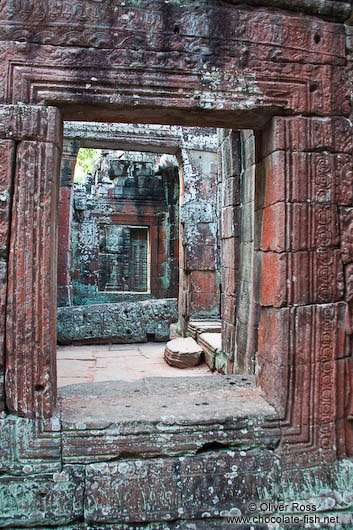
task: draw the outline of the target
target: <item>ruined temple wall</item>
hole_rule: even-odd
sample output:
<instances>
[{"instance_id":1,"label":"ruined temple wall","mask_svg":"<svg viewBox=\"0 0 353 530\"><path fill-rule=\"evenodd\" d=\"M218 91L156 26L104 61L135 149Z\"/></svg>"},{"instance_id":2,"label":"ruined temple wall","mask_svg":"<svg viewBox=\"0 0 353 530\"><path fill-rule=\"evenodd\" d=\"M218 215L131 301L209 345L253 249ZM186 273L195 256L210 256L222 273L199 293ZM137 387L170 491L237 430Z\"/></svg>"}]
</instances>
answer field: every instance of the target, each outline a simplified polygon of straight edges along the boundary
<instances>
[{"instance_id":1,"label":"ruined temple wall","mask_svg":"<svg viewBox=\"0 0 353 530\"><path fill-rule=\"evenodd\" d=\"M218 170L217 153L195 149L181 149L180 160L181 177L183 182L180 213L182 247L180 261L181 265L180 278L179 303L181 324L185 333L188 319L219 317L220 310L219 278L217 268L217 240L218 236L217 215L217 176Z\"/></svg>"},{"instance_id":2,"label":"ruined temple wall","mask_svg":"<svg viewBox=\"0 0 353 530\"><path fill-rule=\"evenodd\" d=\"M251 130L236 131L228 130L219 130L219 158L221 162L218 187L219 201L220 250L222 283L222 304L221 308L222 324L222 350L224 357L218 356L218 368L225 373L250 373L254 371L253 359L256 348L254 333L255 324L254 319L254 283L253 260L254 226L255 159L255 137Z\"/></svg>"},{"instance_id":3,"label":"ruined temple wall","mask_svg":"<svg viewBox=\"0 0 353 530\"><path fill-rule=\"evenodd\" d=\"M58 247L59 261L64 267L64 275L58 267L58 280L67 284L59 286L59 293L72 293L72 304L67 297L64 304L62 299L57 316L58 344L145 342L149 340L164 341L170 338L170 324L177 321L178 266L179 236L179 187L178 174L175 167L161 169L155 174L151 160L159 156L148 156L143 153L125 153L123 161L112 152L105 152L96 162L93 173L88 175L84 183L67 185L66 175L71 164L66 158L62 163L59 214L60 243Z\"/></svg>"},{"instance_id":4,"label":"ruined temple wall","mask_svg":"<svg viewBox=\"0 0 353 530\"><path fill-rule=\"evenodd\" d=\"M4 411L5 405L4 373L5 371L5 335L7 291L7 274L9 254L10 226L13 188L12 175L14 162L14 158L16 154L16 145L14 141L8 140L0 140L0 158L1 162L0 181L0 194L1 198L0 205L0 234L1 238L0 249L0 413Z\"/></svg>"},{"instance_id":5,"label":"ruined temple wall","mask_svg":"<svg viewBox=\"0 0 353 530\"><path fill-rule=\"evenodd\" d=\"M256 272L254 268L254 234L256 226L255 213L255 173L256 169L255 150L255 136L253 131L243 130L240 135L241 149L240 210L240 222L239 277L236 307L236 344L234 360L234 373L254 373L255 367L256 341L257 315L258 304L256 298Z\"/></svg>"},{"instance_id":6,"label":"ruined temple wall","mask_svg":"<svg viewBox=\"0 0 353 530\"><path fill-rule=\"evenodd\" d=\"M180 214L176 209L178 189L177 183L168 171L162 171L164 192L167 199L167 215L160 218L158 231L154 230L159 271L152 280L154 284L153 292L150 296L164 297L176 296L174 287L180 278L180 306L181 320L187 322L190 317L201 317L218 316L220 303L217 245L218 232L215 193L217 136L214 128L186 127L154 125L115 124L67 122L64 129L66 138L64 145L76 144L93 147L102 146L113 148L142 149L150 149L154 153L177 153L180 165L179 176L183 204L180 209ZM75 228L73 235L77 258L73 282L78 301L85 299L90 303L95 300L116 302L120 296L98 293L95 287L90 295L86 289L92 289L89 285L85 287L78 279L81 275L79 261L80 252L77 237L78 232ZM59 305L68 305L67 293L72 288L60 283L67 281L67 277L60 272L58 276L59 293L66 295ZM60 247L59 270L65 271L65 264L63 260L65 241L65 230L61 230L59 240L64 241ZM186 236L179 250L178 246L178 218L182 219L179 230ZM62 162L63 180L67 172L67 167L71 165L71 158ZM59 192L64 195L69 191L64 188ZM71 254L73 250L68 247L65 252ZM130 152L132 159L136 158L136 153ZM82 225L75 220L76 228ZM125 298L132 297L126 293ZM181 266L178 271L178 260ZM88 276L93 275L90 269ZM134 297L141 298L141 294Z\"/></svg>"},{"instance_id":7,"label":"ruined temple wall","mask_svg":"<svg viewBox=\"0 0 353 530\"><path fill-rule=\"evenodd\" d=\"M220 367L224 372L232 373L236 341L236 300L239 287L240 245L240 179L241 175L240 140L240 133L229 129L219 131L219 160L221 161L219 187L219 200L220 242L222 303L221 307L222 327L222 349L229 361Z\"/></svg>"},{"instance_id":8,"label":"ruined temple wall","mask_svg":"<svg viewBox=\"0 0 353 530\"><path fill-rule=\"evenodd\" d=\"M58 308L57 321L57 336L58 344L92 344L137 343L151 341L158 341L162 342L170 340L170 324L178 321L177 302L176 298L154 300L128 301L116 303L93 304Z\"/></svg>"},{"instance_id":9,"label":"ruined temple wall","mask_svg":"<svg viewBox=\"0 0 353 530\"><path fill-rule=\"evenodd\" d=\"M178 176L175 170L167 170L160 177L140 176L138 181L147 188L136 188L128 187L124 189L104 183L93 186L82 185L75 188L73 202L72 247L72 280L74 305L140 300L148 298L176 298L178 289L177 276L174 271L178 269L178 245L179 189ZM122 290L117 287L106 290L104 284L110 281L102 261L100 245L103 227L111 225L147 227L147 272L148 280L145 288L141 287L141 294L132 289ZM133 274L133 268L135 264L131 263L131 267L126 270L126 275ZM144 199L140 193L147 193ZM158 192L156 197L151 196Z\"/></svg>"},{"instance_id":10,"label":"ruined temple wall","mask_svg":"<svg viewBox=\"0 0 353 530\"><path fill-rule=\"evenodd\" d=\"M322 513L352 513L352 460L335 461L351 454L352 382L349 315L347 308L350 281L349 264L351 245L349 223L346 232L337 212L351 207L352 136L341 25L323 20L319 15L343 21L351 6L346 2L323 1L251 0L252 10L235 0L231 3L156 2L119 4L116 19L108 12L105 33L98 32L94 22L72 36L69 21L77 22L77 4L82 17L103 12L91 2L69 3L52 2L16 3L19 8L1 12L0 26L4 39L3 52L6 57L1 84L1 141L20 142L11 181L15 193L4 203L12 204L6 338L6 389L7 413L1 416L1 487L2 525L10 528L62 526L68 528L139 528L153 521L155 528L223 528L222 514L246 510L246 501L314 501ZM96 116L104 112L108 120L114 112L154 119L157 107L163 116L201 122L211 120L221 127L266 127L262 140L257 197L263 199L261 240L257 250L261 312L258 343L261 387L278 412L275 418L255 416L248 411L254 394L247 394L244 413L237 421L232 411L200 424L179 424L160 415L154 427L144 420L129 426L119 423L95 429L80 411L74 424L52 415L55 402L55 310L54 275L55 179L60 114L57 108L43 107L48 101L77 115L89 104ZM46 29L38 18L49 9L51 20L62 24ZM38 44L17 42L19 24L25 25L27 38ZM149 84L141 86L141 74L148 65ZM291 12L264 8L260 5L287 7ZM107 50L118 42L129 49ZM210 49L218 36L221 46ZM91 81L93 65L97 79ZM70 37L71 48L63 49ZM6 106L20 101L26 105ZM166 51L166 42L175 47Z\"/></svg>"}]
</instances>

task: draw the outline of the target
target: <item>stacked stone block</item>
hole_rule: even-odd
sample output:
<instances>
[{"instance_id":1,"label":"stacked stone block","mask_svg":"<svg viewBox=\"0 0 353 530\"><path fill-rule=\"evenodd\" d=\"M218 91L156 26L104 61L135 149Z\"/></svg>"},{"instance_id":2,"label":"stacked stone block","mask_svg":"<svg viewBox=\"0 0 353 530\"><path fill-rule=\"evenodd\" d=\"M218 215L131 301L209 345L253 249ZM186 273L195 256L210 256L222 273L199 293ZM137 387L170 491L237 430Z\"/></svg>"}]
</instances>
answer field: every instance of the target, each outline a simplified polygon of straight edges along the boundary
<instances>
[{"instance_id":1,"label":"stacked stone block","mask_svg":"<svg viewBox=\"0 0 353 530\"><path fill-rule=\"evenodd\" d=\"M128 302L97 304L58 308L58 317L57 332L59 344L135 343L152 341L167 341L170 337L170 324L178 321L177 299L170 299L148 300L136 302Z\"/></svg>"},{"instance_id":2,"label":"stacked stone block","mask_svg":"<svg viewBox=\"0 0 353 530\"><path fill-rule=\"evenodd\" d=\"M180 221L181 219L181 238L182 242L181 257L180 285L179 296L180 322L183 333L185 335L189 319L219 317L219 281L217 267L217 176L217 153L198 150L181 149L181 169L184 186L182 192Z\"/></svg>"},{"instance_id":3,"label":"stacked stone block","mask_svg":"<svg viewBox=\"0 0 353 530\"><path fill-rule=\"evenodd\" d=\"M223 361L219 359L217 368L225 373L233 372L234 355L236 344L236 300L239 287L240 265L240 206L241 170L240 147L240 133L230 130L224 130L220 132L219 143L219 158L222 162L220 170L219 196L220 218L220 258L222 277L221 315L222 319L222 348L228 360Z\"/></svg>"},{"instance_id":4,"label":"stacked stone block","mask_svg":"<svg viewBox=\"0 0 353 530\"><path fill-rule=\"evenodd\" d=\"M72 286L72 302L74 306L102 303L117 303L123 301L134 301L147 299L176 298L178 293L179 193L178 173L175 167L162 170L160 175L155 175L152 162L114 159L114 153L107 153L96 162L94 182L74 185L72 211L71 245L72 263L69 272L69 282ZM147 226L148 257L146 289L141 291L115 288L105 289L105 282L109 280L106 269L110 267L111 256L107 256L108 261L105 266L101 255L108 252L101 247L101 237L103 228L116 225L134 227ZM67 221L66 216L63 220L63 230ZM63 216L69 212L63 212Z\"/></svg>"},{"instance_id":5,"label":"stacked stone block","mask_svg":"<svg viewBox=\"0 0 353 530\"><path fill-rule=\"evenodd\" d=\"M21 415L46 417L52 413L56 398L56 277L56 228L58 177L61 138L60 117L58 110L52 107L44 108L32 106L7 106L2 109L2 128L5 137L16 139L18 143L15 156L16 164L12 168L13 181L12 214L8 224L11 234L8 267L8 278L6 304L6 363L5 386L7 409Z\"/></svg>"},{"instance_id":6,"label":"stacked stone block","mask_svg":"<svg viewBox=\"0 0 353 530\"><path fill-rule=\"evenodd\" d=\"M0 413L4 410L5 405L4 384L4 379L5 361L4 357L5 343L5 318L7 291L7 270L9 254L9 245L10 229L9 225L11 216L12 197L13 185L13 165L15 153L15 142L12 140L1 139L0 144L0 159L1 163L0 180L0 241L0 309L1 313L0 320Z\"/></svg>"},{"instance_id":7,"label":"stacked stone block","mask_svg":"<svg viewBox=\"0 0 353 530\"><path fill-rule=\"evenodd\" d=\"M263 155L256 178L256 204L257 226L262 226L255 243L257 270L261 270L260 303L262 308L259 327L258 350L259 381L269 398L283 417L283 426L291 426L284 438L285 452L295 443L297 452L321 449L321 458L332 459L336 452L345 454L344 427L340 418L348 412L337 394L342 376L350 364L350 351L347 347L346 320L350 318L344 279L343 264L341 257L339 212L351 203L351 180L352 148L350 126L346 117L320 119L299 117L295 118L275 118L264 131L261 145ZM302 422L302 413L307 408L311 426ZM289 393L291 388L296 397L290 400ZM311 381L310 387L305 387L305 381Z\"/></svg>"}]
</instances>

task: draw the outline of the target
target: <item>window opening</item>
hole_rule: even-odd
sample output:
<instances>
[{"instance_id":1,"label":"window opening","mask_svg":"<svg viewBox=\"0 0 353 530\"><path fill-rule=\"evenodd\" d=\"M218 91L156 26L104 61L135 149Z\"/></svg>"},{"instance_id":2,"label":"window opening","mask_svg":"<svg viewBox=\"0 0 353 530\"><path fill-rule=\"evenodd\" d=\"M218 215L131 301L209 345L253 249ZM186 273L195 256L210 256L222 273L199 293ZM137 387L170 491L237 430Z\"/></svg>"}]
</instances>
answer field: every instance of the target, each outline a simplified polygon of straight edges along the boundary
<instances>
[{"instance_id":1,"label":"window opening","mask_svg":"<svg viewBox=\"0 0 353 530\"><path fill-rule=\"evenodd\" d=\"M113 224L115 225L100 225L100 232L99 243L98 286L100 291L125 292L149 292L149 232L147 227L137 227Z\"/></svg>"}]
</instances>

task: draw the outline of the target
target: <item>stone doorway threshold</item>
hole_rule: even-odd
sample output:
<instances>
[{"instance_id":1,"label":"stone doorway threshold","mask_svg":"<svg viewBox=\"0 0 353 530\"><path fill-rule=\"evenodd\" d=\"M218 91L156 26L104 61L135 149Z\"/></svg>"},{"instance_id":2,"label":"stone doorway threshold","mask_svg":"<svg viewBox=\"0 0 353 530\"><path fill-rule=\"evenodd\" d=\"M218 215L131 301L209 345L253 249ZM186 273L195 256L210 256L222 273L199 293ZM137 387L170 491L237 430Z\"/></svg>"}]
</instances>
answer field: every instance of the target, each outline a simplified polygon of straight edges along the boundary
<instances>
[{"instance_id":1,"label":"stone doorway threshold","mask_svg":"<svg viewBox=\"0 0 353 530\"><path fill-rule=\"evenodd\" d=\"M212 377L180 377L176 378L150 377L131 382L127 382L122 380L74 385L62 387L59 391L59 395L61 402L61 409L66 419L71 418L72 422L81 419L92 421L103 419L109 423L117 420L121 422L140 421L157 422L162 420L168 423L202 421L210 417L214 420L227 422L230 418L261 413L266 415L274 413L274 409L265 401L255 384L253 376L225 376L216 374Z\"/></svg>"},{"instance_id":2,"label":"stone doorway threshold","mask_svg":"<svg viewBox=\"0 0 353 530\"><path fill-rule=\"evenodd\" d=\"M270 406L256 386L254 376L222 375L211 372L206 364L190 369L179 369L168 366L163 359L164 343L147 343L147 344L62 347L58 349L59 382L61 386L58 390L58 412L62 428L63 462L93 464L127 457L131 458L194 455L208 450L251 448L261 447L275 448L279 439L279 426L275 410ZM162 358L164 377L153 376L153 370L157 370ZM143 377L145 369L151 359L158 360L155 364L150 362L149 377ZM118 377L125 362L126 381ZM173 377L166 377L166 371L172 371ZM86 368L79 374L82 362ZM128 368L130 362L134 365L130 372Z\"/></svg>"},{"instance_id":3,"label":"stone doorway threshold","mask_svg":"<svg viewBox=\"0 0 353 530\"><path fill-rule=\"evenodd\" d=\"M73 384L101 382L105 381L120 380L132 382L145 377L176 377L214 375L204 362L195 367L182 369L169 366L165 361L163 356L166 343L156 342L134 344L114 344L71 346L57 346L57 355L58 388Z\"/></svg>"},{"instance_id":4,"label":"stone doorway threshold","mask_svg":"<svg viewBox=\"0 0 353 530\"><path fill-rule=\"evenodd\" d=\"M210 377L186 377L170 378L153 377L141 379L134 382L118 381L87 383L62 387L59 391L58 410L62 427L63 461L67 463L88 463L103 462L123 457L148 457L198 454L204 451L244 447L248 450L260 446L270 448L276 447L279 437L278 423L275 411L266 401L251 377L217 375Z\"/></svg>"}]
</instances>

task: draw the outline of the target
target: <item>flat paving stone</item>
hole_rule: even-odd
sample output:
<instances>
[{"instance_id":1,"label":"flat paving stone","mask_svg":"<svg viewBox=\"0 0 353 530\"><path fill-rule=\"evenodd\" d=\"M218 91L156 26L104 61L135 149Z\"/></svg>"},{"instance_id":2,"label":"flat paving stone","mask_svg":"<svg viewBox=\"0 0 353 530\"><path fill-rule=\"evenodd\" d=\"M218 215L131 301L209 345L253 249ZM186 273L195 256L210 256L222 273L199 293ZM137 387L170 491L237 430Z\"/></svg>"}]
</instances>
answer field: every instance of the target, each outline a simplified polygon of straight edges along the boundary
<instances>
[{"instance_id":1,"label":"flat paving stone","mask_svg":"<svg viewBox=\"0 0 353 530\"><path fill-rule=\"evenodd\" d=\"M136 350L136 348L137 344L114 344L108 346L109 351L132 351Z\"/></svg>"},{"instance_id":2,"label":"flat paving stone","mask_svg":"<svg viewBox=\"0 0 353 530\"><path fill-rule=\"evenodd\" d=\"M116 359L120 358L121 359L136 357L140 357L141 353L136 349L137 350L120 350L114 351L110 350L102 351L97 352L94 354L95 358Z\"/></svg>"},{"instance_id":3,"label":"flat paving stone","mask_svg":"<svg viewBox=\"0 0 353 530\"><path fill-rule=\"evenodd\" d=\"M96 345L64 346L58 347L57 367L58 371L58 387L87 382L100 382L118 380L132 382L145 377L192 377L212 374L207 365L203 363L193 368L180 369L170 366L165 362L163 354L166 343L154 342L136 344Z\"/></svg>"},{"instance_id":4,"label":"flat paving stone","mask_svg":"<svg viewBox=\"0 0 353 530\"><path fill-rule=\"evenodd\" d=\"M157 422L185 424L199 422L203 423L219 421L229 421L235 417L247 417L253 415L275 416L275 411L264 398L259 388L255 388L254 376L224 376L216 374L211 377L185 377L175 378L153 377L140 379L134 382L115 381L67 386L59 390L60 406L63 421L66 425L80 423L92 426L139 421L151 423Z\"/></svg>"},{"instance_id":5,"label":"flat paving stone","mask_svg":"<svg viewBox=\"0 0 353 530\"><path fill-rule=\"evenodd\" d=\"M80 360L90 360L94 359L94 353L95 353L93 349L86 346L79 346L75 347L69 346L57 346L57 359L63 360L66 359L73 360L71 359Z\"/></svg>"}]
</instances>

